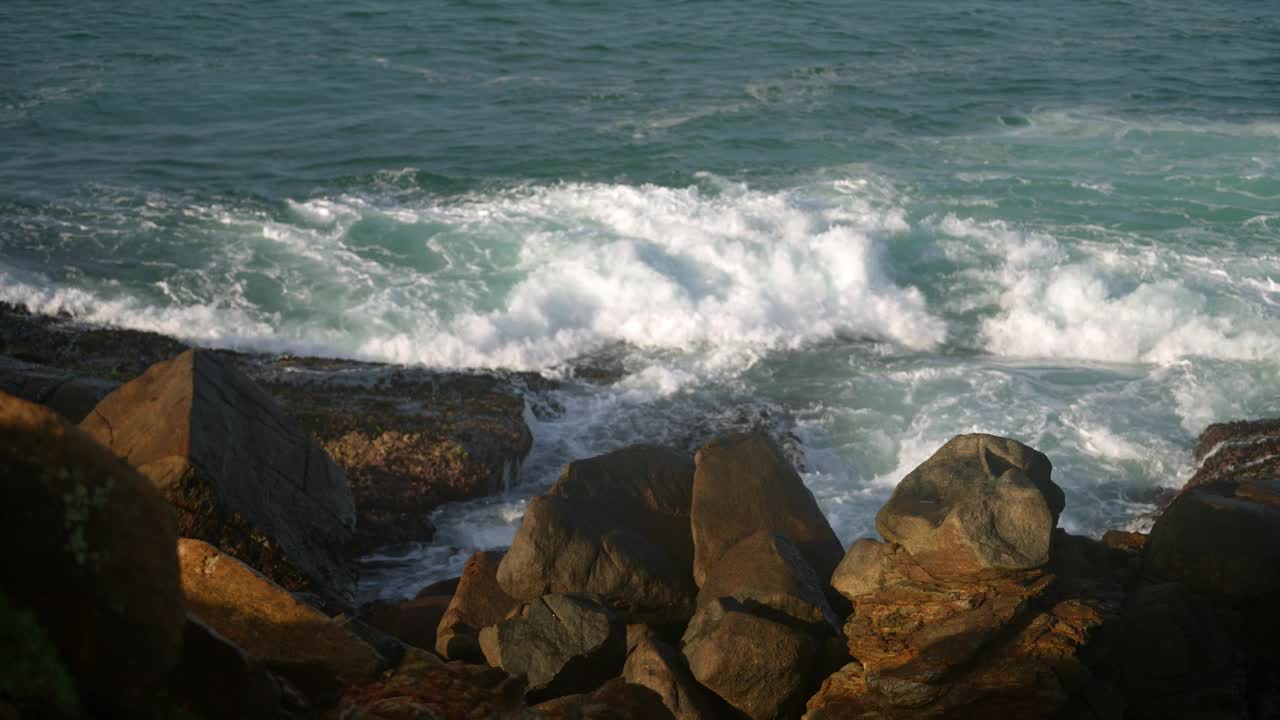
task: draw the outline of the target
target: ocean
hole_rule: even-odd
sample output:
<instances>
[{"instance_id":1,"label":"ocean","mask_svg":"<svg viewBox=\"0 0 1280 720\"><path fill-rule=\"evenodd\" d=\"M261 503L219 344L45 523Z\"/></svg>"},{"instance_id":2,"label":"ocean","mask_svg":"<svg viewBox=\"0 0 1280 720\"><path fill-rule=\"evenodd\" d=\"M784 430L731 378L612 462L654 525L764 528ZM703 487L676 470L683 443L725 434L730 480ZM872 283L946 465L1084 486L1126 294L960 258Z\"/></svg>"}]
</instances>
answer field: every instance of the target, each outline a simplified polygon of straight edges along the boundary
<instances>
[{"instance_id":1,"label":"ocean","mask_svg":"<svg viewBox=\"0 0 1280 720\"><path fill-rule=\"evenodd\" d=\"M364 0L183 3L7 0L0 5L0 299L96 322L157 331L207 346L322 355L437 367L535 370L564 381L529 406L536 447L511 493L440 510L436 542L370 560L370 594L398 595L453 572L472 549L509 544L528 497L553 480L565 462L637 441L673 442L737 423L764 425L789 441L808 484L844 542L874 533L874 514L901 477L957 432L984 431L1015 437L1049 454L1068 501L1061 525L1078 534L1148 526L1162 489L1178 488L1192 472L1194 439L1211 422L1276 414L1280 385L1280 4L1263 0L1086 0L1064 3L963 0L893 2ZM584 365L622 376L610 385L574 379Z\"/></svg>"}]
</instances>

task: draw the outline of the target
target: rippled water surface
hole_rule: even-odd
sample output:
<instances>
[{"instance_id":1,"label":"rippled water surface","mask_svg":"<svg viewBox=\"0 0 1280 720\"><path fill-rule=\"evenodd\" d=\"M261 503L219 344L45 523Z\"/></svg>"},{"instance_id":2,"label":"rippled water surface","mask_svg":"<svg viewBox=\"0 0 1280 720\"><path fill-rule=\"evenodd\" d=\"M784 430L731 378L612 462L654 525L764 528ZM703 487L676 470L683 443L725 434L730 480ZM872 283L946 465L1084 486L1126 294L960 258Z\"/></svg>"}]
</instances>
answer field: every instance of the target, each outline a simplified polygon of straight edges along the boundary
<instances>
[{"instance_id":1,"label":"rippled water surface","mask_svg":"<svg viewBox=\"0 0 1280 720\"><path fill-rule=\"evenodd\" d=\"M470 549L508 544L526 498L567 460L637 440L678 440L747 416L794 434L810 486L845 541L873 531L872 516L899 478L953 434L976 429L1018 437L1049 453L1069 500L1062 524L1081 533L1144 523L1155 488L1179 486L1188 474L1194 437L1209 422L1275 413L1280 381L1280 9L1272 2L860 2L311 2L6 2L0 13L0 298L220 346L303 352L437 366L563 371L566 364L602 354L629 373L612 387L568 383L530 416L537 438L523 490L442 511L438 541L376 566L370 592L399 593L450 572Z\"/></svg>"}]
</instances>

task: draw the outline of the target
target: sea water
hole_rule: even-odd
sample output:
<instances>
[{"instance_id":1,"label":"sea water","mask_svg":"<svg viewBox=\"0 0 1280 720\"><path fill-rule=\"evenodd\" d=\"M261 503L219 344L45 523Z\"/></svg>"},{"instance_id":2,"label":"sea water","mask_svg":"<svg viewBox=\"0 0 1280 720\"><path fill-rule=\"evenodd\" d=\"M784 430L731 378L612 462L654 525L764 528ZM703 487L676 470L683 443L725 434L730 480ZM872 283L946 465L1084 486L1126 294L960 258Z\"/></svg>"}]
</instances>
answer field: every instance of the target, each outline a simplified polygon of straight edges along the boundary
<instances>
[{"instance_id":1,"label":"sea water","mask_svg":"<svg viewBox=\"0 0 1280 720\"><path fill-rule=\"evenodd\" d=\"M528 497L553 479L566 461L637 441L675 442L748 421L786 436L809 485L843 541L874 533L873 515L901 477L954 434L976 430L1014 436L1048 453L1068 498L1062 526L1079 533L1147 526L1160 488L1176 488L1190 475L1195 436L1210 422L1275 414L1280 386L1280 3L1108 0L1045 4L968 0L892 2L379 0L171 3L7 0L0 4L0 299L87 320L168 333L207 346L328 355L435 367L537 370L565 381L528 409L536 445L512 493L439 511L437 541L370 559L366 594L401 595L453 572L472 549L508 545ZM610 386L574 381L569 368L603 362L623 374Z\"/></svg>"}]
</instances>

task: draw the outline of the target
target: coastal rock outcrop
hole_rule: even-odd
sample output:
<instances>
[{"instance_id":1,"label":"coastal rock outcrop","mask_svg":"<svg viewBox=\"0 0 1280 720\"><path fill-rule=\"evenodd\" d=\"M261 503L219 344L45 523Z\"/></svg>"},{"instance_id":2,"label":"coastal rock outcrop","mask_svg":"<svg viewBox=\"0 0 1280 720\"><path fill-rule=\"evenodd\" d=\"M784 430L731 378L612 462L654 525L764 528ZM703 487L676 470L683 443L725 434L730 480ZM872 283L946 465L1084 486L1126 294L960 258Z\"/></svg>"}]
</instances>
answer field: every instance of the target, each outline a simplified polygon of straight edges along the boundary
<instances>
[{"instance_id":1,"label":"coastal rock outcrop","mask_svg":"<svg viewBox=\"0 0 1280 720\"><path fill-rule=\"evenodd\" d=\"M483 550L472 555L465 565L457 587L451 598L437 629L436 652L444 658L472 662L484 662L484 655L480 648L478 635L481 629L501 622L519 604L502 589L497 580L497 569L503 553Z\"/></svg>"},{"instance_id":2,"label":"coastal rock outcrop","mask_svg":"<svg viewBox=\"0 0 1280 720\"><path fill-rule=\"evenodd\" d=\"M626 653L626 628L617 615L590 597L581 595L549 594L524 605L505 620L481 632L481 644L490 665L501 668L509 674L527 680L530 700L537 701L592 690L621 671Z\"/></svg>"},{"instance_id":3,"label":"coastal rock outcrop","mask_svg":"<svg viewBox=\"0 0 1280 720\"><path fill-rule=\"evenodd\" d=\"M819 581L825 585L844 554L843 548L812 495L795 470L768 436L762 433L741 433L721 436L708 443L696 453L691 512L691 520L694 550L693 576L699 586L703 585L720 557L741 540L761 530L776 532L794 544L817 575Z\"/></svg>"},{"instance_id":4,"label":"coastal rock outcrop","mask_svg":"<svg viewBox=\"0 0 1280 720\"><path fill-rule=\"evenodd\" d=\"M1228 480L1238 483L1275 478L1280 475L1280 418L1212 424L1206 428L1199 437L1195 453L1197 470L1186 484L1187 488L1208 484L1220 480Z\"/></svg>"},{"instance_id":5,"label":"coastal rock outcrop","mask_svg":"<svg viewBox=\"0 0 1280 720\"><path fill-rule=\"evenodd\" d=\"M7 550L0 566L0 607L5 613L30 612L48 636L74 682L80 702L88 712L108 716L142 714L163 687L180 654L185 615L175 550L176 535L173 511L149 481L52 410L0 392L0 541ZM5 650L4 662L10 669L24 668L23 648ZM23 697L9 697L21 709ZM12 631L9 616L4 625Z\"/></svg>"},{"instance_id":6,"label":"coastal rock outcrop","mask_svg":"<svg viewBox=\"0 0 1280 720\"><path fill-rule=\"evenodd\" d=\"M332 619L300 601L287 591L235 558L204 542L192 539L180 539L177 544L182 586L189 612L210 628L246 652L249 656L293 683L317 707L327 707L338 700L344 682L368 681L384 669L385 660L340 620Z\"/></svg>"},{"instance_id":7,"label":"coastal rock outcrop","mask_svg":"<svg viewBox=\"0 0 1280 720\"><path fill-rule=\"evenodd\" d=\"M348 476L359 520L354 543L355 552L364 552L380 546L430 540L434 532L428 516L439 505L493 494L517 483L522 462L532 446L532 434L524 418L524 400L508 381L488 375L421 371L346 362L282 358L269 363L241 362L242 369L266 389L297 424L314 438Z\"/></svg>"},{"instance_id":8,"label":"coastal rock outcrop","mask_svg":"<svg viewBox=\"0 0 1280 720\"><path fill-rule=\"evenodd\" d=\"M301 432L269 396L217 354L192 349L157 365L104 398L81 424L88 433L121 456L159 487L177 510L179 535L208 541L264 573L289 590L313 590L346 605L353 597L355 575L344 554L355 527L354 503L344 475L317 444Z\"/></svg>"},{"instance_id":9,"label":"coastal rock outcrop","mask_svg":"<svg viewBox=\"0 0 1280 720\"><path fill-rule=\"evenodd\" d=\"M527 601L549 593L591 593L621 614L627 622L677 623L686 621L692 613L696 589L691 574L693 547L689 524L694 465L676 451L654 446L634 446L569 464L556 484L547 493L532 500L512 545L498 567L497 580L510 597Z\"/></svg>"},{"instance_id":10,"label":"coastal rock outcrop","mask_svg":"<svg viewBox=\"0 0 1280 720\"><path fill-rule=\"evenodd\" d=\"M374 680L348 686L339 705L337 716L345 720L396 720L438 718L519 718L534 717L525 707L523 682L510 677L500 669L454 662L446 663L425 650L411 649L393 672Z\"/></svg>"},{"instance_id":11,"label":"coastal rock outcrop","mask_svg":"<svg viewBox=\"0 0 1280 720\"><path fill-rule=\"evenodd\" d=\"M889 501L877 513L876 528L887 541L903 546L919 564L937 577L962 576L988 571L1023 570L1043 566L1048 560L1051 535L1066 501L1062 490L1049 480L1052 467L1046 456L1017 441L989 435L975 434L956 436L900 481Z\"/></svg>"}]
</instances>

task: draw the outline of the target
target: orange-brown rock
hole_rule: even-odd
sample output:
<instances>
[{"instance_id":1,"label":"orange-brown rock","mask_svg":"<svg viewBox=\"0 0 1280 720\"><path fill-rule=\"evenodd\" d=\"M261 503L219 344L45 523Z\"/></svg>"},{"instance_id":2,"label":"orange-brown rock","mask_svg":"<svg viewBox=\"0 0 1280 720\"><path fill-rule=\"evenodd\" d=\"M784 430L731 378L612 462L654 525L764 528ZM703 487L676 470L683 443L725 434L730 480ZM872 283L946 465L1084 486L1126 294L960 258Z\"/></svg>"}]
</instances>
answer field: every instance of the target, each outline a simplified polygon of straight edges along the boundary
<instances>
[{"instance_id":1,"label":"orange-brown rock","mask_svg":"<svg viewBox=\"0 0 1280 720\"><path fill-rule=\"evenodd\" d=\"M609 681L591 693L566 696L537 705L525 716L530 720L545 718L547 720L670 720L674 717L663 704L657 693L648 687L628 682L620 677Z\"/></svg>"},{"instance_id":2,"label":"orange-brown rock","mask_svg":"<svg viewBox=\"0 0 1280 720\"><path fill-rule=\"evenodd\" d=\"M1115 530L1107 530L1101 539L1104 544L1113 548L1140 554L1144 551L1148 538L1145 533Z\"/></svg>"},{"instance_id":3,"label":"orange-brown rock","mask_svg":"<svg viewBox=\"0 0 1280 720\"><path fill-rule=\"evenodd\" d=\"M205 718L259 718L286 719L309 710L305 700L283 681L235 645L218 634L197 618L187 617L181 661L173 673L169 693L175 702Z\"/></svg>"},{"instance_id":4,"label":"orange-brown rock","mask_svg":"<svg viewBox=\"0 0 1280 720\"><path fill-rule=\"evenodd\" d=\"M183 539L177 542L182 584L189 611L217 633L244 650L248 655L292 682L318 704L335 701L340 688L338 681L350 682L371 679L383 669L384 661L370 645L358 637L341 621L330 618L298 600L291 594L238 560L199 540Z\"/></svg>"},{"instance_id":5,"label":"orange-brown rock","mask_svg":"<svg viewBox=\"0 0 1280 720\"><path fill-rule=\"evenodd\" d=\"M484 656L479 646L478 634L482 628L499 623L518 605L499 585L496 575L502 552L484 551L473 554L464 567L460 580L438 625L435 649L442 657L470 662L484 662Z\"/></svg>"},{"instance_id":6,"label":"orange-brown rock","mask_svg":"<svg viewBox=\"0 0 1280 720\"><path fill-rule=\"evenodd\" d=\"M437 639L437 629L452 599L446 595L427 595L404 601L375 601L362 606L359 613L360 620L378 630L409 645L430 651L435 647Z\"/></svg>"},{"instance_id":7,"label":"orange-brown rock","mask_svg":"<svg viewBox=\"0 0 1280 720\"><path fill-rule=\"evenodd\" d=\"M31 611L47 633L77 685L85 710L104 716L145 715L180 654L185 614L174 547L176 539L173 511L153 486L125 463L50 409L0 393L0 541L7 550L0 566L0 591L15 608Z\"/></svg>"},{"instance_id":8,"label":"orange-brown rock","mask_svg":"<svg viewBox=\"0 0 1280 720\"><path fill-rule=\"evenodd\" d=\"M521 464L532 446L532 434L524 419L524 400L508 380L481 374L447 373L346 362L288 358L245 368L322 447L344 471L349 479L359 520L356 530L355 551L364 552L379 546L429 540L434 532L428 515L441 504L498 493L518 481Z\"/></svg>"},{"instance_id":9,"label":"orange-brown rock","mask_svg":"<svg viewBox=\"0 0 1280 720\"><path fill-rule=\"evenodd\" d=\"M631 622L676 623L688 621L696 591L692 576L692 543L689 520L694 467L684 455L666 448L637 445L569 464L553 488L530 503L511 547L499 565L497 580L510 596L525 602L549 593L591 593Z\"/></svg>"},{"instance_id":10,"label":"orange-brown rock","mask_svg":"<svg viewBox=\"0 0 1280 720\"><path fill-rule=\"evenodd\" d=\"M354 508L346 479L319 446L294 425L270 397L224 359L209 351L193 350L155 365L105 398L80 426L137 468L160 488L177 510L179 535L204 539L264 573L290 590L313 590L346 604L353 596L355 575L344 555L355 525Z\"/></svg>"},{"instance_id":11,"label":"orange-brown rock","mask_svg":"<svg viewBox=\"0 0 1280 720\"><path fill-rule=\"evenodd\" d=\"M675 720L712 720L720 715L708 691L697 683L684 663L684 659L678 651L659 638L653 630L645 626L634 625L627 628L627 639L628 649L622 677L626 682L648 688L659 696L663 705Z\"/></svg>"},{"instance_id":12,"label":"orange-brown rock","mask_svg":"<svg viewBox=\"0 0 1280 720\"><path fill-rule=\"evenodd\" d=\"M1191 488L1221 480L1228 480L1239 483L1254 480L1268 480L1280 476L1280 418L1212 424L1200 436L1195 453L1198 469L1186 485Z\"/></svg>"},{"instance_id":13,"label":"orange-brown rock","mask_svg":"<svg viewBox=\"0 0 1280 720\"><path fill-rule=\"evenodd\" d=\"M830 606L823 591L827 584L821 581L796 547L785 536L766 530L748 536L727 550L712 566L697 596L698 607L722 598L731 598L749 608L758 608L782 614L800 623L808 624L821 632L838 633L841 622Z\"/></svg>"},{"instance_id":14,"label":"orange-brown rock","mask_svg":"<svg viewBox=\"0 0 1280 720\"><path fill-rule=\"evenodd\" d=\"M428 718L451 720L468 718L485 719L511 719L531 717L523 702L524 685L498 669L455 662L446 663L427 652L414 649L409 651L397 669L386 677L372 681L348 686L341 701L337 715L344 720L422 720Z\"/></svg>"},{"instance_id":15,"label":"orange-brown rock","mask_svg":"<svg viewBox=\"0 0 1280 720\"><path fill-rule=\"evenodd\" d=\"M844 553L843 548L812 495L795 470L767 435L755 432L720 436L697 451L691 515L694 550L693 577L701 587L719 558L741 540L761 530L776 532L794 543L825 586Z\"/></svg>"}]
</instances>

